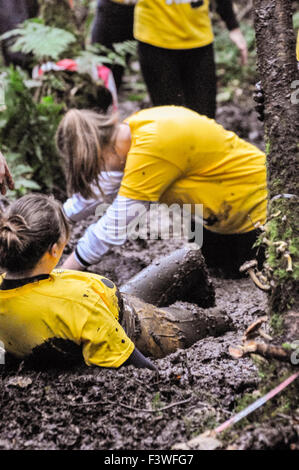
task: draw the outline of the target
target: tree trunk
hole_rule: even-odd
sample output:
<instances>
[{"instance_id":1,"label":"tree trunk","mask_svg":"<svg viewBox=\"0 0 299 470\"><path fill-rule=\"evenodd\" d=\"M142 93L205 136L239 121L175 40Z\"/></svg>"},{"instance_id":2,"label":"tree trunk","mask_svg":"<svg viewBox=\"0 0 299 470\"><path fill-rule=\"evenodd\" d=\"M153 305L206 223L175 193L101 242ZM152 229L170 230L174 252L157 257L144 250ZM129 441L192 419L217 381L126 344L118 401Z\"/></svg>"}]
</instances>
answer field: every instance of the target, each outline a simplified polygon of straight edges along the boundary
<instances>
[{"instance_id":1,"label":"tree trunk","mask_svg":"<svg viewBox=\"0 0 299 470\"><path fill-rule=\"evenodd\" d=\"M266 269L271 282L272 289L269 298L269 306L272 317L285 314L292 309L292 315L298 311L299 298L296 289L296 281L298 277L298 265L296 271L295 262L298 257L298 236L296 240L296 218L298 221L298 198L297 194L298 178L297 162L298 152L298 100L295 87L299 88L298 75L296 62L295 37L292 25L292 0L254 0L255 20L259 73L265 97L265 130L269 194L268 213L268 218L264 240L267 244L267 257ZM298 328L291 334L299 336Z\"/></svg>"}]
</instances>

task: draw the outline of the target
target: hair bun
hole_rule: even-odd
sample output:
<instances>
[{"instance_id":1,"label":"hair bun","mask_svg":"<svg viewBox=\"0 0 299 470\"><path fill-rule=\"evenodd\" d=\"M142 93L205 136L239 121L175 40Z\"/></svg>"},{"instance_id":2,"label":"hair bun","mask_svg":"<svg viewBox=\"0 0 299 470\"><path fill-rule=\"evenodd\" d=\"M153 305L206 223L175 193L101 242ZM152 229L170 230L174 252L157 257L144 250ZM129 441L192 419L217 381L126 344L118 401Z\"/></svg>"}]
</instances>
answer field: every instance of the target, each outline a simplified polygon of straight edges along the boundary
<instances>
[{"instance_id":1,"label":"hair bun","mask_svg":"<svg viewBox=\"0 0 299 470\"><path fill-rule=\"evenodd\" d=\"M28 228L28 226L25 221L23 217L19 215L12 215L8 217L2 217L0 223L0 230L3 231L8 231L14 233L14 234L20 231L20 230Z\"/></svg>"},{"instance_id":2,"label":"hair bun","mask_svg":"<svg viewBox=\"0 0 299 470\"><path fill-rule=\"evenodd\" d=\"M1 266L6 253L11 250L15 253L19 253L26 242L26 231L28 227L23 217L18 215L11 215L7 217L2 217L0 223L0 256Z\"/></svg>"}]
</instances>

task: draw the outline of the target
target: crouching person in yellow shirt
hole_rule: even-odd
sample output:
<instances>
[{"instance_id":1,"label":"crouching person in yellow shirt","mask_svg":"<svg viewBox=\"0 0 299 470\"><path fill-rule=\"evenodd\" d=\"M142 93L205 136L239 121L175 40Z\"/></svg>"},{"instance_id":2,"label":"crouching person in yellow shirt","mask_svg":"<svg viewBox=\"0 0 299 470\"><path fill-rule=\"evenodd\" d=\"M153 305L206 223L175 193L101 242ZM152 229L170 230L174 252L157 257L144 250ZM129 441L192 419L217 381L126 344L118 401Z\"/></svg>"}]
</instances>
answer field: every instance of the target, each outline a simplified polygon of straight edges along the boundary
<instances>
[{"instance_id":1,"label":"crouching person in yellow shirt","mask_svg":"<svg viewBox=\"0 0 299 470\"><path fill-rule=\"evenodd\" d=\"M25 196L12 204L0 218L0 266L5 272L0 279L0 339L4 345L5 351L20 359L35 358L35 363L51 364L51 359L59 357L62 361L67 360L70 352L78 358L78 350L88 365L113 368L131 364L137 367L146 367L154 370L155 366L138 351L119 323L121 315L121 302L118 298L116 286L109 280L99 275L66 270L55 270L69 236L68 224L59 203L52 198L38 194Z\"/></svg>"},{"instance_id":2,"label":"crouching person in yellow shirt","mask_svg":"<svg viewBox=\"0 0 299 470\"><path fill-rule=\"evenodd\" d=\"M209 266L220 267L230 270L233 276L238 275L239 268L246 260L254 258L256 253L252 247L257 236L256 227L265 222L267 198L265 154L256 147L240 138L234 133L225 129L213 120L183 107L164 106L142 110L120 123L115 115L107 116L84 110L70 110L60 124L57 134L57 145L65 160L68 189L71 196L64 204L65 215L74 222L92 213L103 200L113 201L107 211L96 223L91 225L79 241L75 251L63 264L66 269L84 269L89 265L97 263L105 252L114 245L120 245L125 242L137 205L147 211L152 203L162 202L169 206L175 203L181 206L203 205L203 242L202 251Z\"/></svg>"}]
</instances>

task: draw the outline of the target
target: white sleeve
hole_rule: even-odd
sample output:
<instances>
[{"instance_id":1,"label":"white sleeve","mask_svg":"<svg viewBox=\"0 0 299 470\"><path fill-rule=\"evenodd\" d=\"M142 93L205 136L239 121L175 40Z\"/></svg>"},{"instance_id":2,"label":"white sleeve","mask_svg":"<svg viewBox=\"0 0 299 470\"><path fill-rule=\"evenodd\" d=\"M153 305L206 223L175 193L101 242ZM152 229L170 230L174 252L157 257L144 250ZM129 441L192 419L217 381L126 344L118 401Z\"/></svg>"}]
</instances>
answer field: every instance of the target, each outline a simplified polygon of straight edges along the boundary
<instances>
[{"instance_id":1,"label":"white sleeve","mask_svg":"<svg viewBox=\"0 0 299 470\"><path fill-rule=\"evenodd\" d=\"M102 191L102 193L96 185L93 186L93 190L96 195L96 198L86 199L80 194L78 192L71 197L64 203L63 208L65 214L68 219L73 222L79 221L95 213L97 206L102 203L111 203L117 194L118 193L123 176L123 172L117 171L112 171L106 172L102 171L99 177L99 185Z\"/></svg>"},{"instance_id":2,"label":"white sleeve","mask_svg":"<svg viewBox=\"0 0 299 470\"><path fill-rule=\"evenodd\" d=\"M151 203L148 201L143 201L131 199L121 196L117 196L104 215L96 223L89 226L82 238L79 241L75 253L76 260L83 266L87 266L98 262L103 254L104 254L114 245L122 245L130 236L130 229L132 234L136 225L146 213Z\"/></svg>"}]
</instances>

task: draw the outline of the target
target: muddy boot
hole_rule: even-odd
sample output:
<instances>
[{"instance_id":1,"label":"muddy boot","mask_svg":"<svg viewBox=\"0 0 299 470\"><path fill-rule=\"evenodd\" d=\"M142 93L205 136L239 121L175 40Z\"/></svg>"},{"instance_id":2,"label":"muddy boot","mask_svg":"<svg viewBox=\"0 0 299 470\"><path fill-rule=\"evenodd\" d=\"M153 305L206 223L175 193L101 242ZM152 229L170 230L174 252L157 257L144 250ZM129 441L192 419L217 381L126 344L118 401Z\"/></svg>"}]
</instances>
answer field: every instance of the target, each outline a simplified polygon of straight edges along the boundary
<instances>
[{"instance_id":1,"label":"muddy boot","mask_svg":"<svg viewBox=\"0 0 299 470\"><path fill-rule=\"evenodd\" d=\"M175 251L171 254L155 261L150 265L136 275L125 284L120 287L120 292L133 295L146 302L159 306L167 306L179 300L194 303L201 307L210 307L215 305L215 294L213 285L208 276L204 260L200 250L187 247Z\"/></svg>"},{"instance_id":2,"label":"muddy boot","mask_svg":"<svg viewBox=\"0 0 299 470\"><path fill-rule=\"evenodd\" d=\"M188 304L180 304L164 308L158 308L135 297L127 294L122 294L123 302L123 313L122 324L127 334L143 354L155 358L161 358L176 351L178 349L184 349L189 347L197 341L208 336L219 336L232 329L232 325L231 320L225 312L217 308L204 309Z\"/></svg>"}]
</instances>

